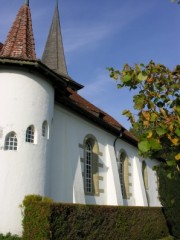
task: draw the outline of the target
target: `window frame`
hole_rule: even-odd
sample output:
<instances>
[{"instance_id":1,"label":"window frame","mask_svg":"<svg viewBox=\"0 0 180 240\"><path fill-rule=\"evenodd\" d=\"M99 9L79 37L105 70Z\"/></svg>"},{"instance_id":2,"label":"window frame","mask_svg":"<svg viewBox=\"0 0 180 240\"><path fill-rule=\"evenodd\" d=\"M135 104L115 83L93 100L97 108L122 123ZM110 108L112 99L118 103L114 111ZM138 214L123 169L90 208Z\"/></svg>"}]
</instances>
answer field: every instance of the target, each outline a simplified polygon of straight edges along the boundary
<instances>
[{"instance_id":1,"label":"window frame","mask_svg":"<svg viewBox=\"0 0 180 240\"><path fill-rule=\"evenodd\" d=\"M93 192L93 157L92 146L90 142L88 140L85 144L85 155L84 172L84 184L85 192L89 194L92 194Z\"/></svg>"},{"instance_id":2,"label":"window frame","mask_svg":"<svg viewBox=\"0 0 180 240\"><path fill-rule=\"evenodd\" d=\"M42 137L47 138L45 139L49 139L49 127L48 122L46 119L44 122L43 120L42 127Z\"/></svg>"},{"instance_id":3,"label":"window frame","mask_svg":"<svg viewBox=\"0 0 180 240\"><path fill-rule=\"evenodd\" d=\"M117 163L119 178L121 189L121 191L123 199L128 199L130 198L129 187L129 170L128 166L129 162L128 156L125 150L121 149L119 152L119 157L117 159Z\"/></svg>"},{"instance_id":4,"label":"window frame","mask_svg":"<svg viewBox=\"0 0 180 240\"><path fill-rule=\"evenodd\" d=\"M92 134L88 134L84 139L83 145L84 153L84 169L83 173L84 185L84 189L85 195L94 196L98 196L100 195L99 182L99 147L98 143L96 139ZM92 187L91 192L89 191L85 191L87 190L86 187L86 144L88 143L90 144L92 149L91 153L92 153L91 157L92 167L91 179L92 183Z\"/></svg>"},{"instance_id":5,"label":"window frame","mask_svg":"<svg viewBox=\"0 0 180 240\"><path fill-rule=\"evenodd\" d=\"M12 131L13 132L8 133L5 138L5 141L4 150L9 151L7 150L17 151L18 149L18 140L17 135L16 133Z\"/></svg>"},{"instance_id":6,"label":"window frame","mask_svg":"<svg viewBox=\"0 0 180 240\"><path fill-rule=\"evenodd\" d=\"M26 130L26 137L25 142L31 143L35 144L35 129L34 125L30 125Z\"/></svg>"}]
</instances>

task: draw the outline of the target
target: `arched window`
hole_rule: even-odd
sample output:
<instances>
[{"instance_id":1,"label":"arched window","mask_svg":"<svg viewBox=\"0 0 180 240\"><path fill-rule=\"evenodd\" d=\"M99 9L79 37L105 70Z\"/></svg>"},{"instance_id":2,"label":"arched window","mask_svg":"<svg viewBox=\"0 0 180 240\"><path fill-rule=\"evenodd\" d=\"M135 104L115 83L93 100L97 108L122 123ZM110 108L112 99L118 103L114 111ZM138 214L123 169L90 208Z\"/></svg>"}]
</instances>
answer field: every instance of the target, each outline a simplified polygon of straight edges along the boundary
<instances>
[{"instance_id":1,"label":"arched window","mask_svg":"<svg viewBox=\"0 0 180 240\"><path fill-rule=\"evenodd\" d=\"M85 192L87 193L91 193L93 192L92 177L92 160L93 156L92 147L90 143L90 142L87 141L85 147Z\"/></svg>"},{"instance_id":2,"label":"arched window","mask_svg":"<svg viewBox=\"0 0 180 240\"><path fill-rule=\"evenodd\" d=\"M120 151L120 154L118 159L117 160L118 171L119 173L119 177L121 188L123 198L129 198L130 194L129 193L129 182L128 163L128 159L127 155L124 151Z\"/></svg>"},{"instance_id":3,"label":"arched window","mask_svg":"<svg viewBox=\"0 0 180 240\"><path fill-rule=\"evenodd\" d=\"M98 144L94 136L91 135L87 135L84 141L84 186L85 194L90 195L99 195L99 164L99 149Z\"/></svg>"},{"instance_id":4,"label":"arched window","mask_svg":"<svg viewBox=\"0 0 180 240\"><path fill-rule=\"evenodd\" d=\"M18 142L17 137L15 132L11 132L8 134L7 135L5 139L5 150L17 150L17 148Z\"/></svg>"},{"instance_id":5,"label":"arched window","mask_svg":"<svg viewBox=\"0 0 180 240\"><path fill-rule=\"evenodd\" d=\"M35 142L35 130L33 125L32 125L28 127L26 131L26 142L33 143Z\"/></svg>"},{"instance_id":6,"label":"arched window","mask_svg":"<svg viewBox=\"0 0 180 240\"><path fill-rule=\"evenodd\" d=\"M42 125L42 136L48 138L49 137L48 134L48 129L49 131L48 126L48 122L46 121L44 121Z\"/></svg>"},{"instance_id":7,"label":"arched window","mask_svg":"<svg viewBox=\"0 0 180 240\"><path fill-rule=\"evenodd\" d=\"M142 164L142 174L145 188L145 190L148 190L148 175L147 166L145 161L143 161Z\"/></svg>"}]
</instances>

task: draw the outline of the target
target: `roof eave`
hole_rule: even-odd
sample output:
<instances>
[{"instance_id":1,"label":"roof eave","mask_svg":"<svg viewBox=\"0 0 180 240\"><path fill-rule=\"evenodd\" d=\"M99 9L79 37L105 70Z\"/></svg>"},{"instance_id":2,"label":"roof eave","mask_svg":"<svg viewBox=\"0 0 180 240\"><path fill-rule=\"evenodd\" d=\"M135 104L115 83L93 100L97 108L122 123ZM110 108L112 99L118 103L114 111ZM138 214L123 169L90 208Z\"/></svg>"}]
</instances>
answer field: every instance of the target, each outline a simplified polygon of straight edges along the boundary
<instances>
[{"instance_id":1,"label":"roof eave","mask_svg":"<svg viewBox=\"0 0 180 240\"><path fill-rule=\"evenodd\" d=\"M16 58L8 57L2 57L1 55L0 60L0 65L4 65L15 66L23 67L21 66L32 68L37 71L37 68L43 75L47 76L51 76L52 79L56 81L60 82L64 85L72 87L75 91L77 91L83 88L83 85L80 84L76 82L71 78L62 74L57 73L49 68L39 60L28 60Z\"/></svg>"}]
</instances>

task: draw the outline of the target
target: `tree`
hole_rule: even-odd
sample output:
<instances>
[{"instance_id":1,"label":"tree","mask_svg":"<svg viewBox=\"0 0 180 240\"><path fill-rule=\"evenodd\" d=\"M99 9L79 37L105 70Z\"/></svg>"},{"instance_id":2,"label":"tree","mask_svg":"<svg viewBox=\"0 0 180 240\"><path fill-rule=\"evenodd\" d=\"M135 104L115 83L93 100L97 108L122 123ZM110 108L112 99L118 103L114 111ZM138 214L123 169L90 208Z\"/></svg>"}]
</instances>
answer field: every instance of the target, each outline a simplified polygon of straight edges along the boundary
<instances>
[{"instance_id":1,"label":"tree","mask_svg":"<svg viewBox=\"0 0 180 240\"><path fill-rule=\"evenodd\" d=\"M180 4L180 1L176 0L171 0L171 2Z\"/></svg>"},{"instance_id":2,"label":"tree","mask_svg":"<svg viewBox=\"0 0 180 240\"><path fill-rule=\"evenodd\" d=\"M148 65L140 64L132 67L127 64L123 67L122 71L116 70L112 68L108 68L110 73L110 77L117 81L118 81L117 86L119 88L127 87L130 91L135 90L135 93L133 98L134 108L137 112L137 117L129 110L124 110L123 114L127 116L132 125L132 130L138 139L138 146L140 155L146 157L163 159L169 168L168 176L172 177L173 173L176 172L180 173L180 66L176 66L174 71L169 70L168 68L161 64L155 64L152 60Z\"/></svg>"}]
</instances>

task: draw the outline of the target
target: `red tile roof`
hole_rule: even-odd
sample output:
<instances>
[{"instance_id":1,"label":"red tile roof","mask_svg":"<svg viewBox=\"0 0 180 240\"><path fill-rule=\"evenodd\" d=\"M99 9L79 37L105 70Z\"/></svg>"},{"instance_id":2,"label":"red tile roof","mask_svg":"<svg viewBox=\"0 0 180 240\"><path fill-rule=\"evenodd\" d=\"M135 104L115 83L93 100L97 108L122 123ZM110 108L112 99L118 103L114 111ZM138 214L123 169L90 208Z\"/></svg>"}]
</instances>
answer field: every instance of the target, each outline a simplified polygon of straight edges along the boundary
<instances>
[{"instance_id":1,"label":"red tile roof","mask_svg":"<svg viewBox=\"0 0 180 240\"><path fill-rule=\"evenodd\" d=\"M116 120L106 113L92 104L82 97L76 92L69 88L67 89L70 94L69 98L77 105L85 110L90 113L93 114L97 117L103 119L103 120L111 125L120 129L122 127Z\"/></svg>"},{"instance_id":2,"label":"red tile roof","mask_svg":"<svg viewBox=\"0 0 180 240\"><path fill-rule=\"evenodd\" d=\"M67 88L67 90L70 94L69 97L70 101L78 107L82 109L88 114L93 115L97 120L98 118L100 124L104 124L116 129L116 132L120 133L121 130L122 134L122 138L128 142L134 143L132 144L135 145L137 144L137 138L136 138L127 130L118 122L112 117L108 114L95 106L82 97L76 92L71 89L72 88Z\"/></svg>"},{"instance_id":3,"label":"red tile roof","mask_svg":"<svg viewBox=\"0 0 180 240\"><path fill-rule=\"evenodd\" d=\"M21 59L27 59L34 60L36 59L35 48L33 33L32 27L32 23L30 9L28 5L24 4L19 10L19 11L13 24L8 35L4 45L1 50L0 55L0 56L7 57L15 57Z\"/></svg>"}]
</instances>

